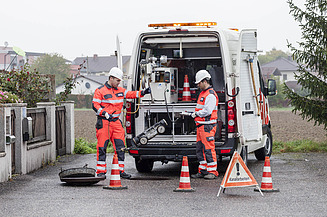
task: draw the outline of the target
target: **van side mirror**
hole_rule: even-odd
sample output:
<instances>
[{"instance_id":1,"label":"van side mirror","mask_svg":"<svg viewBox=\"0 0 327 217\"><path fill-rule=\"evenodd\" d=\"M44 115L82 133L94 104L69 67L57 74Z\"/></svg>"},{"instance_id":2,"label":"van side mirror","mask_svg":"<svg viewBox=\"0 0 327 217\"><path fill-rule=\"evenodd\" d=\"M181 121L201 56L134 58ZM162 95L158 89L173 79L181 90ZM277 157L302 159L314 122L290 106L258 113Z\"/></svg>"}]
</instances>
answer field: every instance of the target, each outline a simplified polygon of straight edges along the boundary
<instances>
[{"instance_id":1,"label":"van side mirror","mask_svg":"<svg viewBox=\"0 0 327 217\"><path fill-rule=\"evenodd\" d=\"M276 95L277 91L276 82L274 79L268 79L267 90L267 95L270 96Z\"/></svg>"}]
</instances>

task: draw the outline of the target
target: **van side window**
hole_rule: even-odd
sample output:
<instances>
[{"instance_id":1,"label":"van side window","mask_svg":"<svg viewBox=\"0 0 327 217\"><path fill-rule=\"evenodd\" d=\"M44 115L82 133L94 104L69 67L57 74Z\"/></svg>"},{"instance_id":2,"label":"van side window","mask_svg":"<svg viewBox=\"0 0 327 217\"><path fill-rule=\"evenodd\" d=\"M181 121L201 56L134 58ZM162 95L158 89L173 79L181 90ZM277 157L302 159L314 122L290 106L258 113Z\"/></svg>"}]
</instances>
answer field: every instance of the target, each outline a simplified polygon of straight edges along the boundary
<instances>
[{"instance_id":1,"label":"van side window","mask_svg":"<svg viewBox=\"0 0 327 217\"><path fill-rule=\"evenodd\" d=\"M206 70L210 73L211 77L212 83L214 90L224 92L225 84L224 79L223 68L216 65L207 65Z\"/></svg>"},{"instance_id":2,"label":"van side window","mask_svg":"<svg viewBox=\"0 0 327 217\"><path fill-rule=\"evenodd\" d=\"M260 88L264 95L266 96L266 94L264 90L264 82L261 70L260 63L257 61L258 72L259 74Z\"/></svg>"}]
</instances>

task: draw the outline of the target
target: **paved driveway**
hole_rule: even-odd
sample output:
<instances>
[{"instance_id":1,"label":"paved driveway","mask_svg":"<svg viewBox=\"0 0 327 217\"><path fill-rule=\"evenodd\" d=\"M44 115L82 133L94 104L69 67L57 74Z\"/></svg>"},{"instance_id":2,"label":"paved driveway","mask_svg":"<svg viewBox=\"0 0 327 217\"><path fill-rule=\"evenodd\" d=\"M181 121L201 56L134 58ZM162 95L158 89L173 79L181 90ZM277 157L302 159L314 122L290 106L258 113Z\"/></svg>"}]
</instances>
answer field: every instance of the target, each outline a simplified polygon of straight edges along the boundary
<instances>
[{"instance_id":1,"label":"paved driveway","mask_svg":"<svg viewBox=\"0 0 327 217\"><path fill-rule=\"evenodd\" d=\"M61 168L65 169L84 166L86 163L91 167L95 168L96 155L74 155L62 157L55 164L26 175L17 176L11 181L0 184L0 216L241 216L326 216L327 200L327 182L326 154L292 154L274 155L271 159L273 186L280 189L280 193L264 193L264 197L253 191L253 187L228 189L218 199L216 196L223 177L223 172L227 166L227 159L220 163L219 168L220 175L217 180L191 180L191 186L197 190L192 193L176 193L172 191L178 187L179 183L181 163L170 163L166 166L156 161L154 171L150 174L141 174L136 171L133 158L126 154L126 171L139 178L135 180L122 180L122 184L128 186L128 190L116 191L106 190L101 187L109 184L109 180L102 181L95 185L86 187L76 186L68 186L60 182L58 174ZM256 160L253 155L249 155L249 168L259 184L261 183L263 163ZM112 162L112 154L107 161Z\"/></svg>"}]
</instances>

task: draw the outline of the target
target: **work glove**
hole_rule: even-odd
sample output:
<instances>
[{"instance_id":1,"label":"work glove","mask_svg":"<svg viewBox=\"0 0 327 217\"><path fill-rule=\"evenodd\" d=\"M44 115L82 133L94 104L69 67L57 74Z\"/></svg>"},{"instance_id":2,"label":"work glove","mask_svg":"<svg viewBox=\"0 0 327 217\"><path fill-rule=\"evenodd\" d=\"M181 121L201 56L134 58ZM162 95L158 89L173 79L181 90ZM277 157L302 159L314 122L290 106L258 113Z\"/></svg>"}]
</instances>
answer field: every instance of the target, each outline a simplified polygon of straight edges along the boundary
<instances>
[{"instance_id":1,"label":"work glove","mask_svg":"<svg viewBox=\"0 0 327 217\"><path fill-rule=\"evenodd\" d=\"M141 95L143 96L147 94L151 93L151 88L149 87L141 91Z\"/></svg>"},{"instance_id":2,"label":"work glove","mask_svg":"<svg viewBox=\"0 0 327 217\"><path fill-rule=\"evenodd\" d=\"M105 113L105 117L107 120L111 120L113 117L113 115L109 114L106 112Z\"/></svg>"},{"instance_id":3,"label":"work glove","mask_svg":"<svg viewBox=\"0 0 327 217\"><path fill-rule=\"evenodd\" d=\"M191 115L192 118L195 118L197 116L196 113L197 112L193 112Z\"/></svg>"}]
</instances>

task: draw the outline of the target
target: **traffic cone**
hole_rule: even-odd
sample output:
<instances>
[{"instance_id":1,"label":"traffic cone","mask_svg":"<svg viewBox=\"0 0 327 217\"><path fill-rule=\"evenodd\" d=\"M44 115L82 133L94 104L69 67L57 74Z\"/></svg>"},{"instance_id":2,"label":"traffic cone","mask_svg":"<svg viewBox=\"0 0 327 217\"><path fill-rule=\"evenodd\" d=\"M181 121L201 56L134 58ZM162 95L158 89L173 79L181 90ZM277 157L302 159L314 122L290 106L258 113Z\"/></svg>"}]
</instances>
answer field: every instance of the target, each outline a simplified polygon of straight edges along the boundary
<instances>
[{"instance_id":1,"label":"traffic cone","mask_svg":"<svg viewBox=\"0 0 327 217\"><path fill-rule=\"evenodd\" d=\"M113 158L111 173L110 178L109 186L105 186L102 188L112 190L118 190L127 189L127 186L123 186L121 185L120 174L118 162L118 158L116 153Z\"/></svg>"},{"instance_id":2,"label":"traffic cone","mask_svg":"<svg viewBox=\"0 0 327 217\"><path fill-rule=\"evenodd\" d=\"M269 156L266 156L265 159L264 167L263 171L263 175L261 185L261 191L266 192L279 192L279 189L273 189L271 173L270 160ZM258 191L258 189L253 189L256 191Z\"/></svg>"},{"instance_id":3,"label":"traffic cone","mask_svg":"<svg viewBox=\"0 0 327 217\"><path fill-rule=\"evenodd\" d=\"M183 160L182 164L181 173L180 179L179 188L175 189L174 192L193 192L196 190L192 188L191 189L190 180L189 169L188 164L188 160L187 156L183 156Z\"/></svg>"},{"instance_id":4,"label":"traffic cone","mask_svg":"<svg viewBox=\"0 0 327 217\"><path fill-rule=\"evenodd\" d=\"M182 101L192 101L191 99L191 95L189 82L188 75L185 75L184 78L184 84L183 88Z\"/></svg>"}]
</instances>

